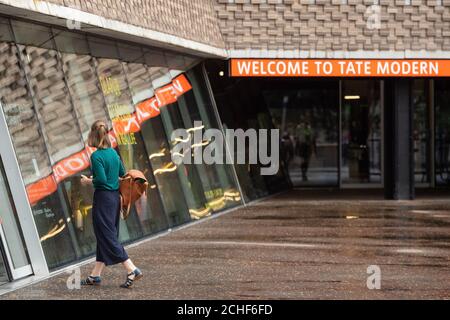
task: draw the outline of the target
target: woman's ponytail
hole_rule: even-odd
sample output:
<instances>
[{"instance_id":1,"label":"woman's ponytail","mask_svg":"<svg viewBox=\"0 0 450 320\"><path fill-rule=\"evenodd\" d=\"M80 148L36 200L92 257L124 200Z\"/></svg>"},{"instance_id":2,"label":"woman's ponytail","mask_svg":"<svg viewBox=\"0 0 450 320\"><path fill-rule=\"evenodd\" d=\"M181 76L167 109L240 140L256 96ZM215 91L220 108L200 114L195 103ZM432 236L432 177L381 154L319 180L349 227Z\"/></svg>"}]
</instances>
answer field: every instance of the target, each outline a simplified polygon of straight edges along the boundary
<instances>
[{"instance_id":1,"label":"woman's ponytail","mask_svg":"<svg viewBox=\"0 0 450 320\"><path fill-rule=\"evenodd\" d=\"M91 127L91 130L88 137L88 145L91 147L102 149L110 148L111 146L111 142L109 138L108 131L109 131L107 127L105 122L100 120L96 120Z\"/></svg>"}]
</instances>

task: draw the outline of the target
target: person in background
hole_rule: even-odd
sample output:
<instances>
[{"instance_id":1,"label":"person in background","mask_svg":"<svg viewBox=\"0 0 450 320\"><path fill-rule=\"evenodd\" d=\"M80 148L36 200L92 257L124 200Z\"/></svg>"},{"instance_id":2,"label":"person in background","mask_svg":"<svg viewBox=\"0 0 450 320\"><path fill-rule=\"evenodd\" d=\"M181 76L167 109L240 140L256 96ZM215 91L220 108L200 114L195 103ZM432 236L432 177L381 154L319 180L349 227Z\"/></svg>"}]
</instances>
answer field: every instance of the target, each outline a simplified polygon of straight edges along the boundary
<instances>
[{"instance_id":1,"label":"person in background","mask_svg":"<svg viewBox=\"0 0 450 320\"><path fill-rule=\"evenodd\" d=\"M86 279L81 282L82 285L97 285L101 283L101 274L105 266L121 263L127 271L127 277L125 282L120 286L123 288L131 288L136 280L142 278L143 274L139 268L137 268L129 258L124 248L120 243L118 239L118 234L120 218L120 208L119 177L125 175L124 167L118 154L111 146L106 124L102 121L96 121L92 126L88 138L88 145L98 149L91 156L91 166L93 175L92 179L82 175L81 182L84 184L93 184L95 190L94 193L92 213L93 225L97 243L96 260L95 265L91 273Z\"/></svg>"},{"instance_id":2,"label":"person in background","mask_svg":"<svg viewBox=\"0 0 450 320\"><path fill-rule=\"evenodd\" d=\"M301 163L302 181L308 181L307 173L309 168L309 165L312 154L315 150L315 139L313 131L310 124L307 121L300 124L299 125L296 130L298 147L297 148L297 152L301 159Z\"/></svg>"},{"instance_id":3,"label":"person in background","mask_svg":"<svg viewBox=\"0 0 450 320\"><path fill-rule=\"evenodd\" d=\"M281 138L281 158L283 162L287 172L289 173L289 167L290 163L293 158L294 154L294 146L291 137L288 132L284 132Z\"/></svg>"}]
</instances>

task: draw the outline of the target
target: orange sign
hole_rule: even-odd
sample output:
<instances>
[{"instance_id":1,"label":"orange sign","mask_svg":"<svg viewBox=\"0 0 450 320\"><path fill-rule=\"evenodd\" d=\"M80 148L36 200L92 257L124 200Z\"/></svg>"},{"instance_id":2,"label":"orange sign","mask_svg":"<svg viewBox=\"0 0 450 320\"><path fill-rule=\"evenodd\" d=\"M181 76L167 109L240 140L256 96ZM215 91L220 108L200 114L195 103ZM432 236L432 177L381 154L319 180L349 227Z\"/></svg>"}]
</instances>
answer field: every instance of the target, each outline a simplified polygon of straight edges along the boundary
<instances>
[{"instance_id":1,"label":"orange sign","mask_svg":"<svg viewBox=\"0 0 450 320\"><path fill-rule=\"evenodd\" d=\"M117 145L116 135L121 134L125 134L137 132L141 130L141 124L147 120L160 114L160 108L168 104L176 102L178 98L192 88L186 77L182 74L176 78L169 84L161 88L156 90L155 96L137 104L136 111L128 117L118 119L113 121L113 129L108 134L114 149ZM29 184L26 188L30 204L33 205L45 197L51 194L57 190L57 184L67 178L89 167L90 165L90 156L95 149L87 146L86 148L56 163L52 168L52 174L33 183Z\"/></svg>"},{"instance_id":2,"label":"orange sign","mask_svg":"<svg viewBox=\"0 0 450 320\"><path fill-rule=\"evenodd\" d=\"M231 59L230 66L230 73L232 77L450 77L450 60L379 60L357 59Z\"/></svg>"}]
</instances>

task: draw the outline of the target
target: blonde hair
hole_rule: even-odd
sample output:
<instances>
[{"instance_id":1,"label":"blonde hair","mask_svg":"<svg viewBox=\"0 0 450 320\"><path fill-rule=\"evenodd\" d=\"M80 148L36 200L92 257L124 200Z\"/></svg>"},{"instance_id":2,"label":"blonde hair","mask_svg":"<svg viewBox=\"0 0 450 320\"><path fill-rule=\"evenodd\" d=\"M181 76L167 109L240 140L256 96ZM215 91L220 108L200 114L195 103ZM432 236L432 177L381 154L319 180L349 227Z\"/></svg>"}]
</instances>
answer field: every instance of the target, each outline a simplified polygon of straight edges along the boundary
<instances>
[{"instance_id":1,"label":"blonde hair","mask_svg":"<svg viewBox=\"0 0 450 320\"><path fill-rule=\"evenodd\" d=\"M92 124L91 129L88 136L88 140L87 142L90 147L92 147L102 149L110 148L111 146L111 142L108 135L108 130L107 126L105 122L101 120L97 120Z\"/></svg>"}]
</instances>

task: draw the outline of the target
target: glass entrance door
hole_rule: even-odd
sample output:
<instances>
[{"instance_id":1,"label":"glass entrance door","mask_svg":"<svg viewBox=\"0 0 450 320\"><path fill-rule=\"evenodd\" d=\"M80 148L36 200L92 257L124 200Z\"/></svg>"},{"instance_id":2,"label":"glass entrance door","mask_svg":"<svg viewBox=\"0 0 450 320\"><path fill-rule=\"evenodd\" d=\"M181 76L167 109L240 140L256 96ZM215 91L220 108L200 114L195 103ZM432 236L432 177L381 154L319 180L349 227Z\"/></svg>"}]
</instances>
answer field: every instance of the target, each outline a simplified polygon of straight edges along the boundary
<instances>
[{"instance_id":1,"label":"glass entrance door","mask_svg":"<svg viewBox=\"0 0 450 320\"><path fill-rule=\"evenodd\" d=\"M413 147L414 155L414 174L416 187L430 187L432 182L432 157L433 153L432 148L432 132L431 128L433 127L432 121L433 115L432 105L430 95L430 81L425 79L416 79L413 81L412 92L413 124L413 135L414 143Z\"/></svg>"},{"instance_id":2,"label":"glass entrance door","mask_svg":"<svg viewBox=\"0 0 450 320\"><path fill-rule=\"evenodd\" d=\"M343 80L341 92L341 150L342 155L341 166L341 179L344 186L356 185L361 186L375 185L380 186L382 182L382 119L381 88L379 80L359 80Z\"/></svg>"},{"instance_id":3,"label":"glass entrance door","mask_svg":"<svg viewBox=\"0 0 450 320\"><path fill-rule=\"evenodd\" d=\"M12 280L19 279L32 273L32 269L30 263L19 224L17 214L12 197L1 157L0 158L0 247L1 251L0 264L0 284Z\"/></svg>"},{"instance_id":4,"label":"glass entrance door","mask_svg":"<svg viewBox=\"0 0 450 320\"><path fill-rule=\"evenodd\" d=\"M310 80L304 81L280 81L266 85L263 95L275 126L279 129L281 138L280 159L288 170L289 176L294 187L309 187L338 186L338 132L339 82L334 80L328 81L323 80L315 81Z\"/></svg>"}]
</instances>

